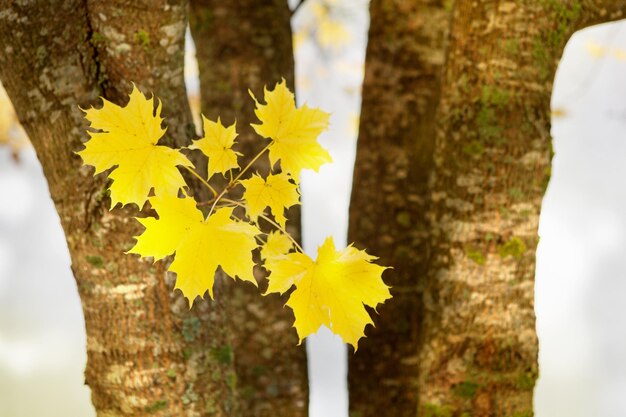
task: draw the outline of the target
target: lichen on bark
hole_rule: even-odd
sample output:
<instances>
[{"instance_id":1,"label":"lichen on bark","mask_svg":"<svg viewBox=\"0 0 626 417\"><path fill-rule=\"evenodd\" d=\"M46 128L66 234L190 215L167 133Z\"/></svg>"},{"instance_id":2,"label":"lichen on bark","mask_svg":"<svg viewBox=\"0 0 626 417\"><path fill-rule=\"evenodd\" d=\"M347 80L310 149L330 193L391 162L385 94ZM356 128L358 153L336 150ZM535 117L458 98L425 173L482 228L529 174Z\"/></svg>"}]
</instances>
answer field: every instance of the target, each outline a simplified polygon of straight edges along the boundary
<instances>
[{"instance_id":1,"label":"lichen on bark","mask_svg":"<svg viewBox=\"0 0 626 417\"><path fill-rule=\"evenodd\" d=\"M380 0L371 4L371 25L367 56L360 132L351 205L350 238L360 246L370 248L395 269L386 276L394 289L394 300L379 309L376 325L350 363L351 412L355 415L459 416L532 415L532 392L537 374L537 345L533 313L534 260L540 204L549 176L552 153L549 129L551 81L564 45L573 32L587 25L623 17L625 2L596 0L482 1L465 0L434 2ZM424 66L431 50L443 52L445 36L439 43L433 33L447 33L451 23L446 63L436 68ZM438 12L454 13L453 21L439 20L431 13ZM440 22L440 31L420 32L435 22ZM371 396L381 384L385 386L385 395ZM367 376L376 375L370 385ZM396 409L396 403L410 406Z\"/></svg>"},{"instance_id":2,"label":"lichen on bark","mask_svg":"<svg viewBox=\"0 0 626 417\"><path fill-rule=\"evenodd\" d=\"M437 115L438 122L431 187L430 259L425 284L421 345L419 349L418 416L432 415L432 407L445 408L450 416L470 415L477 416L532 415L532 394L538 373L534 307L534 271L538 221L541 203L549 177L552 154L550 131L550 101L552 82L558 61L566 42L575 30L596 18L583 1L540 1L505 2L495 1L457 1L454 10L449 48L442 83L442 96Z\"/></svg>"}]
</instances>

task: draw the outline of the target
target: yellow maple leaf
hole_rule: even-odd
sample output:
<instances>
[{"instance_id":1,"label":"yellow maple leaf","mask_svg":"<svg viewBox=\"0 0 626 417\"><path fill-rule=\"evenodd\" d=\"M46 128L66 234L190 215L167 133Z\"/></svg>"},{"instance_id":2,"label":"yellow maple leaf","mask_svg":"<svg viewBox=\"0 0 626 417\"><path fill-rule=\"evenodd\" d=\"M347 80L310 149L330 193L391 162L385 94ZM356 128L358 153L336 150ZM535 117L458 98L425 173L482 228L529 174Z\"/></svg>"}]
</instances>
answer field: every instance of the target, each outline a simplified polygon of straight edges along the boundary
<instances>
[{"instance_id":1,"label":"yellow maple leaf","mask_svg":"<svg viewBox=\"0 0 626 417\"><path fill-rule=\"evenodd\" d=\"M270 270L268 293L276 292L285 293L292 285L296 286L286 305L293 309L295 317L295 327L301 342L307 336L315 332L324 324L345 341L357 348L358 340L363 337L366 325L373 322L364 306L375 307L391 297L388 286L383 283L381 276L386 267L380 266L371 262L377 258L351 246L339 251L336 249L332 238L328 238L318 249L318 255L315 261L303 253L291 253L281 257L269 258L266 262L266 269Z\"/></svg>"},{"instance_id":2,"label":"yellow maple leaf","mask_svg":"<svg viewBox=\"0 0 626 417\"><path fill-rule=\"evenodd\" d=\"M265 244L263 244L260 252L260 256L262 260L281 256L286 254L293 248L293 244L291 240L288 236L284 234L279 231L272 231L267 235L267 239Z\"/></svg>"},{"instance_id":3,"label":"yellow maple leaf","mask_svg":"<svg viewBox=\"0 0 626 417\"><path fill-rule=\"evenodd\" d=\"M272 214L278 223L284 228L286 221L284 210L294 205L299 203L299 195L296 184L292 183L289 176L283 172L275 175L269 174L265 179L253 173L252 178L240 181L245 188L243 197L246 202L247 213L251 220L256 221L265 208L269 206Z\"/></svg>"},{"instance_id":4,"label":"yellow maple leaf","mask_svg":"<svg viewBox=\"0 0 626 417\"><path fill-rule=\"evenodd\" d=\"M103 107L99 109L92 108L85 111L90 126L100 132L88 132L90 138L85 144L85 148L76 153L81 156L85 164L95 166L94 175L118 165L109 175L113 182L110 187L111 208L120 202L124 205L134 202L141 208L147 199L150 191L153 187L156 194L175 194L186 184L177 166L193 167L192 163L177 150L156 144L166 131L161 126L162 120L160 116L161 104L160 101L155 112L153 98L148 99L134 86L127 105L123 108L103 98Z\"/></svg>"},{"instance_id":5,"label":"yellow maple leaf","mask_svg":"<svg viewBox=\"0 0 626 417\"><path fill-rule=\"evenodd\" d=\"M232 214L233 208L219 208L206 219L196 207L195 202L192 198L180 198L171 195L150 197L150 203L159 215L158 219L150 217L137 219L145 228L144 232L136 237L137 243L128 253L134 253L144 257L154 257L155 261L175 252L175 257L168 270L177 274L176 285L188 299L190 307L197 296L202 297L207 290L212 299L215 272L219 265L227 275L257 284L253 272L254 263L252 259L252 251L258 247L255 236L261 232L253 225L233 219Z\"/></svg>"},{"instance_id":6,"label":"yellow maple leaf","mask_svg":"<svg viewBox=\"0 0 626 417\"><path fill-rule=\"evenodd\" d=\"M263 137L273 139L269 149L269 158L273 167L279 159L282 170L290 174L298 181L302 169L311 169L318 171L321 165L332 161L330 154L317 141L318 135L328 127L329 119L329 114L317 108L310 108L305 105L300 108L296 108L293 94L287 87L284 79L271 91L264 89L264 98L267 104L260 104L252 93L250 93L256 104L255 114L262 124L251 124L256 132Z\"/></svg>"},{"instance_id":7,"label":"yellow maple leaf","mask_svg":"<svg viewBox=\"0 0 626 417\"><path fill-rule=\"evenodd\" d=\"M223 126L219 117L215 123L202 115L204 136L200 139L193 142L189 149L198 149L208 157L208 177L209 179L216 173L226 174L230 169L238 168L237 157L240 153L236 152L231 149L235 142L237 135L235 123L228 127Z\"/></svg>"}]
</instances>

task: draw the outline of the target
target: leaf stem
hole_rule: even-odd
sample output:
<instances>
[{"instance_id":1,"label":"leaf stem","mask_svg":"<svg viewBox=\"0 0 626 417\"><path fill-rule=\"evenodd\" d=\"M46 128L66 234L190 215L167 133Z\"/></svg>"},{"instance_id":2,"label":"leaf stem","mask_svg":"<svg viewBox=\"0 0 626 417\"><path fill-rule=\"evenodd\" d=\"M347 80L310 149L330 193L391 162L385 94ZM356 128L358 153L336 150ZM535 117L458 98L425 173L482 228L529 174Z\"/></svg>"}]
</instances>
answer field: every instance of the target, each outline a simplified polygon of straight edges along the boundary
<instances>
[{"instance_id":1,"label":"leaf stem","mask_svg":"<svg viewBox=\"0 0 626 417\"><path fill-rule=\"evenodd\" d=\"M228 187L227 187L216 197L207 216L207 220L210 217L213 212L216 205L225 194L229 191ZM229 202L230 203L234 202L234 199L233 201L224 199L225 202Z\"/></svg>"},{"instance_id":2,"label":"leaf stem","mask_svg":"<svg viewBox=\"0 0 626 417\"><path fill-rule=\"evenodd\" d=\"M296 248L299 252L304 253L303 249L297 241L280 225L270 218L263 214L259 214L259 216L271 224L288 237L292 242ZM233 204L245 208L244 204L234 200L226 199L222 199L222 201Z\"/></svg>"},{"instance_id":3,"label":"leaf stem","mask_svg":"<svg viewBox=\"0 0 626 417\"><path fill-rule=\"evenodd\" d=\"M197 202L196 205L199 206L205 206L212 205L215 200L215 197L211 199L212 200Z\"/></svg>"},{"instance_id":4,"label":"leaf stem","mask_svg":"<svg viewBox=\"0 0 626 417\"><path fill-rule=\"evenodd\" d=\"M270 142L267 146L260 151L247 165L246 167L241 170L234 180L231 180L230 184L229 184L228 188L231 188L253 164L255 162L267 151L273 142Z\"/></svg>"},{"instance_id":5,"label":"leaf stem","mask_svg":"<svg viewBox=\"0 0 626 417\"><path fill-rule=\"evenodd\" d=\"M204 185L213 193L214 197L218 195L217 191L201 176L194 170L186 166L184 167L193 175L198 179L200 180L203 185Z\"/></svg>"}]
</instances>

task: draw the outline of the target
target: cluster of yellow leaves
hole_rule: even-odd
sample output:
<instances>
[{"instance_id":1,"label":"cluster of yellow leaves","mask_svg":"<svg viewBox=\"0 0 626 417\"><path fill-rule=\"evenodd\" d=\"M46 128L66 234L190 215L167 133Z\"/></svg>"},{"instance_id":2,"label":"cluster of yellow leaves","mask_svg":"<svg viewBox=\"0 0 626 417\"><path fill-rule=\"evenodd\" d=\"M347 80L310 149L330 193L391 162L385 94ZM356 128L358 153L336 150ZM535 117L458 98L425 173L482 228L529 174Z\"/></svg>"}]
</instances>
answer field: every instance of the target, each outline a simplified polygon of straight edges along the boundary
<instances>
[{"instance_id":1,"label":"cluster of yellow leaves","mask_svg":"<svg viewBox=\"0 0 626 417\"><path fill-rule=\"evenodd\" d=\"M105 100L102 108L85 110L91 129L84 149L78 152L85 164L93 166L96 174L109 170L111 207L133 203L142 208L147 200L158 217L137 217L144 229L129 252L158 261L174 255L168 270L176 274L176 286L188 300L190 306L207 292L213 297L214 277L219 267L229 276L256 284L253 253L259 250L263 268L270 272L268 293L283 293L295 286L287 304L294 312L296 330L301 340L325 325L356 348L367 324L373 322L364 306L375 307L392 296L380 277L386 268L372 263L376 258L351 246L338 251L330 237L319 249L316 261L309 257L285 230L287 220L285 210L300 203L298 180L303 169L318 170L322 164L332 161L330 155L316 140L327 127L329 115L321 110L304 106L296 108L294 97L283 80L272 90L264 90L264 105L254 97L259 124L252 125L259 135L271 141L253 160L267 153L273 172L265 176L247 172L251 165L241 168L237 160L241 154L235 150L237 133L235 124L224 126L219 119L215 122L202 117L204 136L192 143L187 150L198 150L208 158L206 178L201 177L189 159L180 150L157 144L167 132L162 126L161 107L134 87L127 105L122 107ZM214 195L210 201L198 202L188 194L188 187L180 171L181 167L193 173ZM220 193L209 183L214 174L228 175L231 180ZM244 188L242 199L231 199L228 193L238 187ZM261 218L276 229L264 234L259 226ZM235 217L232 212L237 206L244 207L247 219Z\"/></svg>"}]
</instances>

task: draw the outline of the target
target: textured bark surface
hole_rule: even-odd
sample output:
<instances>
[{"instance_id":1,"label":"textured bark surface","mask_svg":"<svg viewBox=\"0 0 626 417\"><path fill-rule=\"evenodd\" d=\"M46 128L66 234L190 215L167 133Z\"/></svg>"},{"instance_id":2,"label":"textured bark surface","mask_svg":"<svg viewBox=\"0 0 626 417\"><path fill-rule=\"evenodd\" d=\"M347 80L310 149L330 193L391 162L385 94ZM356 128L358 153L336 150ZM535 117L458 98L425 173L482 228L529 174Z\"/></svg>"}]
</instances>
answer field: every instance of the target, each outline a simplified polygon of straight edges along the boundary
<instances>
[{"instance_id":1,"label":"textured bark surface","mask_svg":"<svg viewBox=\"0 0 626 417\"><path fill-rule=\"evenodd\" d=\"M154 93L163 103L162 115L168 127L169 143L178 142L178 145L188 145L187 139L196 134L188 104L184 80L185 31L187 26L188 1L176 0L125 0L107 1L87 0L86 5L89 18L90 41L94 48L94 58L101 94L111 101L126 101L133 82L143 91Z\"/></svg>"},{"instance_id":2,"label":"textured bark surface","mask_svg":"<svg viewBox=\"0 0 626 417\"><path fill-rule=\"evenodd\" d=\"M226 125L237 121L238 145L244 156L239 162L245 164L269 142L253 132L249 122L258 122L254 113L254 103L248 92L248 88L261 100L264 86L272 87L284 77L293 92L294 67L290 21L291 14L285 0L243 0L232 2L213 0L192 0L191 4L190 25L196 46L201 88L201 106L203 114L214 121L219 116ZM257 273L259 289L240 282L234 285L229 284L226 291L228 318L234 331L233 345L235 353L241 411L246 416L296 417L308 415L308 392L304 344L299 347L295 330L291 328L294 320L291 310L284 307L286 299L275 294L261 297L267 285L260 269ZM300 209L291 209L287 229L296 239L300 238ZM266 156L257 162L251 171L268 172L269 163Z\"/></svg>"},{"instance_id":3,"label":"textured bark surface","mask_svg":"<svg viewBox=\"0 0 626 417\"><path fill-rule=\"evenodd\" d=\"M434 145L435 112L439 97L440 75L444 59L444 45L449 24L449 13L444 6L444 1L412 0L373 0L370 7L371 17L363 93L363 101L350 211L349 240L381 258L380 263L395 268L384 273L384 281L392 287L393 299L378 308L379 315L374 316L375 327L366 329L367 338L360 341L358 352L349 355L350 416L414 416L417 408L417 351L421 302L420 282L426 266L428 229L426 225L427 188L432 162L432 149Z\"/></svg>"},{"instance_id":4,"label":"textured bark surface","mask_svg":"<svg viewBox=\"0 0 626 417\"><path fill-rule=\"evenodd\" d=\"M437 120L434 175L431 192L431 257L425 288L418 385L419 416L533 416L532 395L538 371L534 308L534 273L537 230L541 201L550 175L551 153L550 120L550 97L555 70L565 44L573 32L586 24L615 16L598 2L570 1L484 1L458 0L456 4ZM612 6L624 2L605 2Z\"/></svg>"},{"instance_id":5,"label":"textured bark surface","mask_svg":"<svg viewBox=\"0 0 626 417\"><path fill-rule=\"evenodd\" d=\"M380 256L382 264L395 266L384 277L393 287L394 299L379 308L380 315L350 362L350 406L353 417L382 415L435 417L488 416L532 416L532 392L537 374L537 344L533 315L534 259L540 203L549 176L551 151L549 102L554 72L566 40L577 29L623 16L625 2L621 1L426 1L374 0L371 5L371 28L367 54L361 122L350 213L350 239ZM444 76L439 78L450 9L456 9Z\"/></svg>"},{"instance_id":6,"label":"textured bark surface","mask_svg":"<svg viewBox=\"0 0 626 417\"><path fill-rule=\"evenodd\" d=\"M187 4L183 2L93 2L59 0L47 2L42 1L0 2L0 77L36 150L67 238L86 323L88 360L85 381L92 389L92 399L99 416L236 416L235 379L223 309L213 303L200 303L190 313L181 294L172 292L173 280L165 277L164 266L123 254L131 245L140 228L130 216L138 213L134 207L109 211L103 176L92 178L93 168L81 168L80 158L73 154L87 137L83 115L78 106L85 108L98 103L99 94L123 105L132 79L164 99L164 114L172 124L168 131L169 142L188 143L185 133L191 121L184 88L182 66L183 42Z\"/></svg>"}]
</instances>

